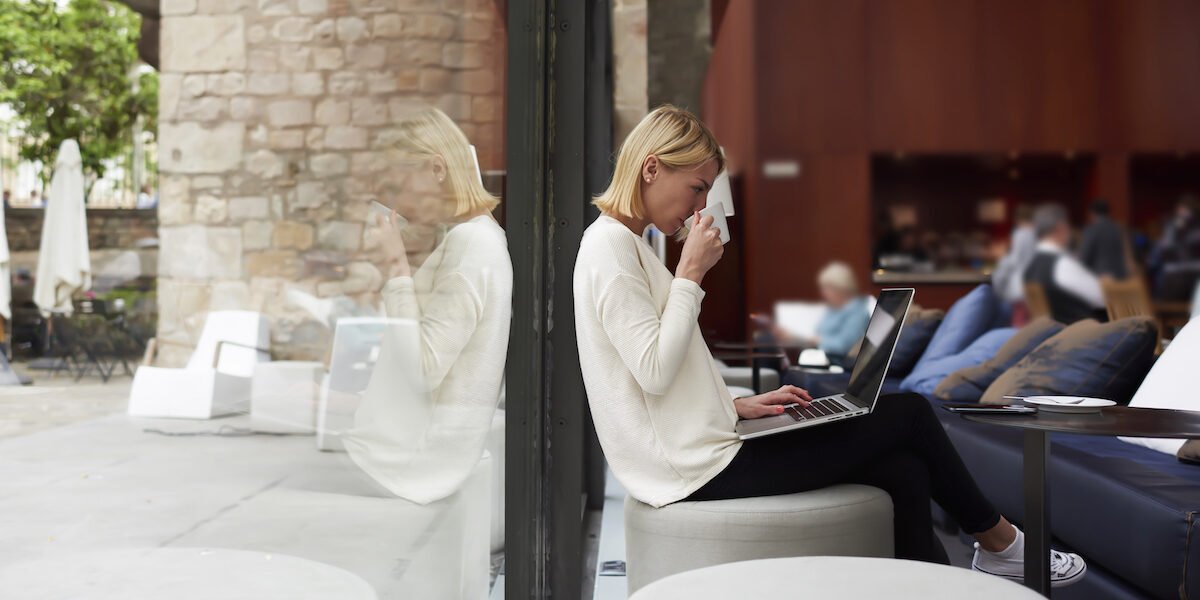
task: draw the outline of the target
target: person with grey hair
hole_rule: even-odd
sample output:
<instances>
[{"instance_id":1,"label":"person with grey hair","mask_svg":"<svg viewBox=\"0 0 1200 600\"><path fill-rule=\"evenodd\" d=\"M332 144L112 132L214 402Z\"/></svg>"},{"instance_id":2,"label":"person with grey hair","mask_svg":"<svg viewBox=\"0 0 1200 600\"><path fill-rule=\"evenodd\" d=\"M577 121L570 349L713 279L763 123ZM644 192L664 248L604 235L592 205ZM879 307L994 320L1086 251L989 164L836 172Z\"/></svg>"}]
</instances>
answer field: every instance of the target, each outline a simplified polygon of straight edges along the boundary
<instances>
[{"instance_id":1,"label":"person with grey hair","mask_svg":"<svg viewBox=\"0 0 1200 600\"><path fill-rule=\"evenodd\" d=\"M789 333L766 317L758 316L756 320L768 326L769 337L759 339L760 342L777 342L784 346L817 348L823 351L831 363L845 366L849 361L849 355L866 330L871 312L867 297L859 295L857 280L851 267L844 262L835 261L828 264L818 273L817 282L822 299L827 307L827 311L816 326L814 336L810 338L798 337Z\"/></svg>"},{"instance_id":2,"label":"person with grey hair","mask_svg":"<svg viewBox=\"0 0 1200 600\"><path fill-rule=\"evenodd\" d=\"M1005 302L1011 303L1018 302L1024 299L1023 281L1024 273L1036 252L1037 238L1034 232L1032 221L1033 207L1027 204L1022 204L1017 206L1014 212L1014 225L1011 233L1009 249L1007 253L997 264L992 277L992 287Z\"/></svg>"},{"instance_id":3,"label":"person with grey hair","mask_svg":"<svg viewBox=\"0 0 1200 600\"><path fill-rule=\"evenodd\" d=\"M1059 204L1052 203L1042 205L1035 210L1033 217L1034 230L1038 240L1036 253L1024 273L1024 282L1040 284L1049 303L1052 319L1068 324L1087 318L1105 319L1104 312L1105 303L1099 279L1072 255L1068 250L1071 232L1066 210Z\"/></svg>"}]
</instances>

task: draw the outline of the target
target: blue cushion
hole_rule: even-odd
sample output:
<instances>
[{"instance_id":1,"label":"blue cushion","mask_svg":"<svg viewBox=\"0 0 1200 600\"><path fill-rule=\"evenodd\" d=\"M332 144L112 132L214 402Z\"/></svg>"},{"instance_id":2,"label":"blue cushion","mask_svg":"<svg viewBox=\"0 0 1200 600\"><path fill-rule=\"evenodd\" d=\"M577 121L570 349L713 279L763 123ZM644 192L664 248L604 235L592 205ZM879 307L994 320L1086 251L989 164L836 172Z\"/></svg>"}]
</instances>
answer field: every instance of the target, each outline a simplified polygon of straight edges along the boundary
<instances>
[{"instance_id":1,"label":"blue cushion","mask_svg":"<svg viewBox=\"0 0 1200 600\"><path fill-rule=\"evenodd\" d=\"M979 364L954 371L943 379L934 392L938 399L946 401L967 402L978 402L988 387L1003 373L1035 349L1040 344L1063 329L1064 325L1046 316L1034 320L1027 324L1010 337L1007 342L988 359Z\"/></svg>"},{"instance_id":2,"label":"blue cushion","mask_svg":"<svg viewBox=\"0 0 1200 600\"><path fill-rule=\"evenodd\" d=\"M923 363L959 353L997 322L1004 310L989 284L981 284L965 296L954 303L943 319L913 370L919 370Z\"/></svg>"},{"instance_id":3,"label":"blue cushion","mask_svg":"<svg viewBox=\"0 0 1200 600\"><path fill-rule=\"evenodd\" d=\"M993 357L996 353L1016 332L1016 328L1000 328L986 332L959 353L927 361L922 361L901 383L901 390L915 392L928 396L933 394L939 383L950 374L961 369L977 365Z\"/></svg>"},{"instance_id":4,"label":"blue cushion","mask_svg":"<svg viewBox=\"0 0 1200 600\"><path fill-rule=\"evenodd\" d=\"M1131 317L1101 324L1089 319L1076 322L1049 338L991 383L980 401L990 404L1004 403L1003 396L1064 395L1099 397L1127 404L1154 361L1154 351L1158 335L1156 322L1148 317Z\"/></svg>"},{"instance_id":5,"label":"blue cushion","mask_svg":"<svg viewBox=\"0 0 1200 600\"><path fill-rule=\"evenodd\" d=\"M914 306L908 312L887 371L887 377L903 377L910 373L925 350L930 340L944 317L944 311L933 309L921 309Z\"/></svg>"}]
</instances>

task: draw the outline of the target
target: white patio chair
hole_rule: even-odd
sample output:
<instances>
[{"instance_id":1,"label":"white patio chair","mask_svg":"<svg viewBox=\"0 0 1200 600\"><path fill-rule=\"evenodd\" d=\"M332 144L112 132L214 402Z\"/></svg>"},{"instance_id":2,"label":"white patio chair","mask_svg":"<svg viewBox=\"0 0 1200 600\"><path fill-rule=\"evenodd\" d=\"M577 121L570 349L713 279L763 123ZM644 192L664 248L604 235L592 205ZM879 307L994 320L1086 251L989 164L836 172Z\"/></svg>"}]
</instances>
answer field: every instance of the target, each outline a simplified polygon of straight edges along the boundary
<instances>
[{"instance_id":1,"label":"white patio chair","mask_svg":"<svg viewBox=\"0 0 1200 600\"><path fill-rule=\"evenodd\" d=\"M208 316L198 344L185 368L166 368L144 365L137 368L131 390L128 411L130 416L205 419L236 413L249 411L252 379L256 362L269 361L269 328L267 320L261 313L249 311L212 311ZM169 342L155 341L147 351L152 356L154 346Z\"/></svg>"},{"instance_id":2,"label":"white patio chair","mask_svg":"<svg viewBox=\"0 0 1200 600\"><path fill-rule=\"evenodd\" d=\"M355 417L368 386L389 391L396 402L407 403L412 412L409 424L415 428L411 431L398 430L392 433L398 436L420 435L419 429L427 420L428 406L420 405L428 399L417 390L422 384L416 347L407 347L411 359L389 365L382 373L374 373L383 350L385 335L392 335L393 350L417 339L416 323L408 320L379 317L344 317L337 319L328 372L323 383L318 404L316 439L318 450L345 452L344 434L355 427ZM504 549L504 511L505 409L497 408L486 441L484 459L491 471L491 551L496 554ZM501 387L501 406L505 389Z\"/></svg>"},{"instance_id":3,"label":"white patio chair","mask_svg":"<svg viewBox=\"0 0 1200 600\"><path fill-rule=\"evenodd\" d=\"M336 319L328 372L321 387L316 422L316 444L320 451L345 451L340 435L354 427L354 416L358 409L362 394L366 389L380 355L384 335L390 320L383 317L343 317Z\"/></svg>"}]
</instances>

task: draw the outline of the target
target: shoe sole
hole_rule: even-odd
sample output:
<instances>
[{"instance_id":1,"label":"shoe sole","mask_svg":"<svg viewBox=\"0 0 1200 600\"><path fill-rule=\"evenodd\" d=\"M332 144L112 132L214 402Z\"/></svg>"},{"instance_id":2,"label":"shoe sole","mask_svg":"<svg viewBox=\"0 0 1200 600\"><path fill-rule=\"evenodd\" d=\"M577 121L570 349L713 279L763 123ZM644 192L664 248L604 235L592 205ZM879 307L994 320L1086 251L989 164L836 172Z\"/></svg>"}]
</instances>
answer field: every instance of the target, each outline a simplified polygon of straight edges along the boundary
<instances>
[{"instance_id":1,"label":"shoe sole","mask_svg":"<svg viewBox=\"0 0 1200 600\"><path fill-rule=\"evenodd\" d=\"M1068 578L1057 580L1051 579L1051 587L1056 588L1068 586L1076 583L1083 578L1087 571L1086 562L1082 570L1074 575ZM972 570L993 576L1013 581L1020 584L1024 584L1024 577L990 572L980 568L972 563Z\"/></svg>"}]
</instances>

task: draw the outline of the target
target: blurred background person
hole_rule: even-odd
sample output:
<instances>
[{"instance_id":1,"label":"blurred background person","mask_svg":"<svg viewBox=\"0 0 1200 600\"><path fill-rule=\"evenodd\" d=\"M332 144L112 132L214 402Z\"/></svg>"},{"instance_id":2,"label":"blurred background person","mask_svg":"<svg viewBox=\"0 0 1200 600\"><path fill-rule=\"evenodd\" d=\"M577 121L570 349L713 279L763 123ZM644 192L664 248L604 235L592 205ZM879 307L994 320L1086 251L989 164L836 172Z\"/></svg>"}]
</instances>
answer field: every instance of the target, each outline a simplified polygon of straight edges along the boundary
<instances>
[{"instance_id":1,"label":"blurred background person","mask_svg":"<svg viewBox=\"0 0 1200 600\"><path fill-rule=\"evenodd\" d=\"M157 205L156 198L157 197L150 194L151 189L149 185L142 185L136 200L135 209L148 209L153 208Z\"/></svg>"},{"instance_id":2,"label":"blurred background person","mask_svg":"<svg viewBox=\"0 0 1200 600\"><path fill-rule=\"evenodd\" d=\"M828 311L818 324L815 337L807 342L811 345L825 352L832 362L841 362L863 335L869 320L869 312L866 298L858 295L857 281L851 268L844 262L831 262L818 275L817 281L823 301L828 307Z\"/></svg>"},{"instance_id":3,"label":"blurred background person","mask_svg":"<svg viewBox=\"0 0 1200 600\"><path fill-rule=\"evenodd\" d=\"M1196 197L1189 194L1181 197L1176 205L1174 213L1169 216L1163 227L1162 234L1152 251L1147 266L1152 278L1156 297L1165 300L1189 300L1200 277L1200 215L1197 215L1198 203Z\"/></svg>"},{"instance_id":4,"label":"blurred background person","mask_svg":"<svg viewBox=\"0 0 1200 600\"><path fill-rule=\"evenodd\" d=\"M1015 208L1013 229L1010 235L1010 244L1008 252L999 261L993 274L992 284L995 291L1005 302L1014 303L1024 302L1024 274L1036 252L1037 240L1032 221L1033 209L1027 204L1020 204Z\"/></svg>"},{"instance_id":5,"label":"blurred background person","mask_svg":"<svg viewBox=\"0 0 1200 600\"><path fill-rule=\"evenodd\" d=\"M1127 246L1125 239L1125 233L1122 227L1109 218L1109 208L1106 200L1098 199L1091 204L1089 211L1090 223L1082 230L1079 254L1081 263L1097 276L1107 276L1119 280L1126 279L1129 275L1128 269Z\"/></svg>"},{"instance_id":6,"label":"blurred background person","mask_svg":"<svg viewBox=\"0 0 1200 600\"><path fill-rule=\"evenodd\" d=\"M845 366L848 356L865 331L870 315L867 297L858 295L858 285L852 269L844 262L836 261L828 264L818 274L817 281L823 302L827 307L827 311L818 323L813 338L803 338L791 334L767 317L760 315L753 316L759 324L765 325L766 332L756 337L756 341L767 343L778 343L782 347L818 348L824 352L830 363Z\"/></svg>"},{"instance_id":7,"label":"blurred background person","mask_svg":"<svg viewBox=\"0 0 1200 600\"><path fill-rule=\"evenodd\" d=\"M1033 226L1038 239L1036 252L1024 274L1025 283L1038 283L1044 292L1050 307L1051 315L1057 321L1068 324L1087 318L1106 320L1104 299L1099 279L1068 251L1071 233L1066 211L1061 204L1050 203L1038 207L1033 214Z\"/></svg>"}]
</instances>

